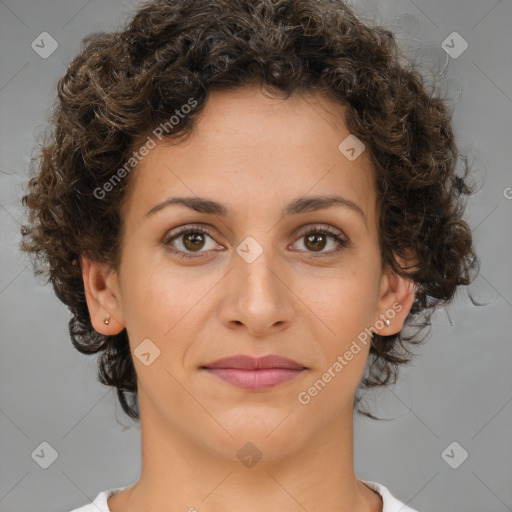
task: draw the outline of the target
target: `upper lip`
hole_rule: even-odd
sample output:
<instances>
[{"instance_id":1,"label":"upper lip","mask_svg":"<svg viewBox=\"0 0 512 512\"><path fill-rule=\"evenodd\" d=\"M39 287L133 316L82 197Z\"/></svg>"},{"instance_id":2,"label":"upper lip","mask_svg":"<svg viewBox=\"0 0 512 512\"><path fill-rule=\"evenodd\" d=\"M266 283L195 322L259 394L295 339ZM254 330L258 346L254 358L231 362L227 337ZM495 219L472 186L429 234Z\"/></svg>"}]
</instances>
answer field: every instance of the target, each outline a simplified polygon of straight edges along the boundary
<instances>
[{"instance_id":1,"label":"upper lip","mask_svg":"<svg viewBox=\"0 0 512 512\"><path fill-rule=\"evenodd\" d=\"M223 358L203 366L203 368L221 368L244 369L248 370L278 368L301 370L306 368L301 364L291 359L273 354L263 356L261 357L255 357L247 355L237 355Z\"/></svg>"}]
</instances>

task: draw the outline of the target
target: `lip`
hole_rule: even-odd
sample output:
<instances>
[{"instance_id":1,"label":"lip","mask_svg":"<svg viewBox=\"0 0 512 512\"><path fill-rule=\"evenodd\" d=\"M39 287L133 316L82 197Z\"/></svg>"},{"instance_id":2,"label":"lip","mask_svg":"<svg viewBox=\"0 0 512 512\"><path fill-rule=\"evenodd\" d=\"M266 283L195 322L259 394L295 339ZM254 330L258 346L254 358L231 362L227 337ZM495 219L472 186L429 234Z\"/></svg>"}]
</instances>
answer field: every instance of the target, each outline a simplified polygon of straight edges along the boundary
<instances>
[{"instance_id":1,"label":"lip","mask_svg":"<svg viewBox=\"0 0 512 512\"><path fill-rule=\"evenodd\" d=\"M261 357L254 357L246 355L239 355L220 359L214 362L200 367L209 373L231 384L241 388L254 391L270 389L283 383L288 382L304 372L308 368L291 359L277 355L272 354Z\"/></svg>"},{"instance_id":2,"label":"lip","mask_svg":"<svg viewBox=\"0 0 512 512\"><path fill-rule=\"evenodd\" d=\"M301 370L306 368L303 365L291 359L274 354L258 357L242 354L223 358L203 366L204 367L209 369L216 368L223 368L247 370L273 369L278 368L296 370Z\"/></svg>"}]
</instances>

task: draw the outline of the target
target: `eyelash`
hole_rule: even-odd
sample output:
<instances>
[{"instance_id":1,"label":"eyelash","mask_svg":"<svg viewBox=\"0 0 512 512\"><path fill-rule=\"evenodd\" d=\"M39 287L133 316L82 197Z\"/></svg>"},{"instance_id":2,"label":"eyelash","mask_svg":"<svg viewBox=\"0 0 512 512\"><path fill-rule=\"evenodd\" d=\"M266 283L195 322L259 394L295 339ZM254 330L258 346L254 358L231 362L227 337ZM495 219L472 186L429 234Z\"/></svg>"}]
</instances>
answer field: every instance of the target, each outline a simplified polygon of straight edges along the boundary
<instances>
[{"instance_id":1,"label":"eyelash","mask_svg":"<svg viewBox=\"0 0 512 512\"><path fill-rule=\"evenodd\" d=\"M195 253L187 252L179 250L169 249L170 242L186 234L195 233L202 233L208 235L213 239L213 237L209 231L201 226L182 226L174 233L164 239L163 243L171 253L175 254L180 257L189 258L199 258L209 251L204 251ZM339 244L336 249L327 253L320 253L316 255L312 252L314 258L332 256L339 253L340 251L349 246L349 242L344 238L342 238L338 232L333 230L330 226L314 226L307 231L300 234L298 239L305 237L311 234L323 234L328 236L335 240Z\"/></svg>"}]
</instances>

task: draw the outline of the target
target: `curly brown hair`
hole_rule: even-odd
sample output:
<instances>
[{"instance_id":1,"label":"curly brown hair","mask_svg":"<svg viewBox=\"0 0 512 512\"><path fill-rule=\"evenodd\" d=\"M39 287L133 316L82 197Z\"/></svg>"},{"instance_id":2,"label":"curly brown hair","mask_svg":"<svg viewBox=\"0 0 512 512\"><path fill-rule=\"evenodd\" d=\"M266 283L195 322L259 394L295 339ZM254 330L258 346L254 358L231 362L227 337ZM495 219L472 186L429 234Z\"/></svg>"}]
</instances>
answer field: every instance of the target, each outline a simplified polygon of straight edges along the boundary
<instances>
[{"instance_id":1,"label":"curly brown hair","mask_svg":"<svg viewBox=\"0 0 512 512\"><path fill-rule=\"evenodd\" d=\"M471 231L463 218L464 196L474 193L468 182L469 165L457 146L451 124L451 112L444 99L426 86L423 76L403 54L392 31L358 18L352 9L340 0L156 0L144 3L121 30L84 37L81 50L58 81L58 93L50 121L51 134L38 151L36 175L29 180L27 194L21 198L29 213L27 224L22 226L21 249L32 256L35 274L48 276L58 297L73 314L68 327L74 347L84 354L100 353L97 376L102 384L115 387L123 410L132 418L138 418L137 381L126 330L106 337L93 329L85 297L80 256L107 263L118 270L123 227L118 211L131 181L130 174L99 200L96 192L130 159L135 143L166 121L192 97L198 103L166 137L178 139L190 135L213 89L231 90L254 82L286 98L293 93L322 92L346 108L346 125L365 145L374 167L378 196L379 240L382 263L415 283L415 299L405 324L418 329L407 336L405 330L390 336L374 335L367 366L358 390L395 383L400 365L410 362L410 346L424 341L417 334L429 325L434 309L451 301L458 285L468 285L480 264L473 248ZM416 263L402 268L394 255ZM459 158L464 172L457 173ZM372 414L356 409L362 414L376 419Z\"/></svg>"}]
</instances>

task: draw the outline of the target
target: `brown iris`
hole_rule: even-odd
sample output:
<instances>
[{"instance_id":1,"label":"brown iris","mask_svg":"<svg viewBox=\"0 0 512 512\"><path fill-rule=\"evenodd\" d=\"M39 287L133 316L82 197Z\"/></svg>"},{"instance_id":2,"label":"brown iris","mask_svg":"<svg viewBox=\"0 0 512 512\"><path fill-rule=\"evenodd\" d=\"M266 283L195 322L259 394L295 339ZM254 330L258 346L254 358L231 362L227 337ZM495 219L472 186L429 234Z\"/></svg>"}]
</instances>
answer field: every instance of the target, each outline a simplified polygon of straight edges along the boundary
<instances>
[{"instance_id":1,"label":"brown iris","mask_svg":"<svg viewBox=\"0 0 512 512\"><path fill-rule=\"evenodd\" d=\"M308 249L310 249L315 250L313 251L320 250L321 251L325 246L326 239L326 235L322 234L314 233L306 236L305 239L306 239L305 244ZM320 242L321 247L318 247L318 240L322 238L322 242ZM309 245L309 242L311 242L312 246Z\"/></svg>"},{"instance_id":2,"label":"brown iris","mask_svg":"<svg viewBox=\"0 0 512 512\"><path fill-rule=\"evenodd\" d=\"M204 234L199 232L192 232L183 237L183 243L185 247L189 250L197 250L202 248L202 243L204 246Z\"/></svg>"}]
</instances>

